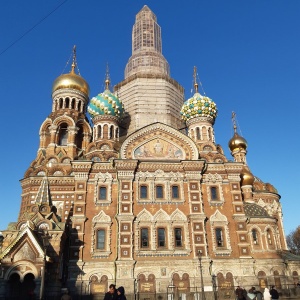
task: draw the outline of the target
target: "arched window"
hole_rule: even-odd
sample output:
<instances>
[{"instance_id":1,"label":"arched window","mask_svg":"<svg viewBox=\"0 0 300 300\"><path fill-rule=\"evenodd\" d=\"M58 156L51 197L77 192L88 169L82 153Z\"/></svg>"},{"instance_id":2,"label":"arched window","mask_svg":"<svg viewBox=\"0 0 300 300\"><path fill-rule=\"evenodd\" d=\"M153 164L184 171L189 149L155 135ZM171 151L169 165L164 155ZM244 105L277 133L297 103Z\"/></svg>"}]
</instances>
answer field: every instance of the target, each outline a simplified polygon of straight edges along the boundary
<instances>
[{"instance_id":1,"label":"arched window","mask_svg":"<svg viewBox=\"0 0 300 300\"><path fill-rule=\"evenodd\" d=\"M281 279L278 271L276 269L273 273L274 277L274 280L276 288L280 289L282 288L281 285Z\"/></svg>"},{"instance_id":2,"label":"arched window","mask_svg":"<svg viewBox=\"0 0 300 300\"><path fill-rule=\"evenodd\" d=\"M59 140L58 144L61 146L66 146L68 141L68 128L67 124L63 123L63 125L62 123L59 129Z\"/></svg>"},{"instance_id":3,"label":"arched window","mask_svg":"<svg viewBox=\"0 0 300 300\"><path fill-rule=\"evenodd\" d=\"M101 125L98 125L97 130L98 131L97 138L101 138L102 134L102 129Z\"/></svg>"},{"instance_id":4,"label":"arched window","mask_svg":"<svg viewBox=\"0 0 300 300\"><path fill-rule=\"evenodd\" d=\"M198 126L196 129L196 134L197 140L200 140L201 139L200 130Z\"/></svg>"},{"instance_id":5,"label":"arched window","mask_svg":"<svg viewBox=\"0 0 300 300\"><path fill-rule=\"evenodd\" d=\"M267 241L268 245L272 245L273 244L272 239L272 234L270 229L267 229Z\"/></svg>"},{"instance_id":6,"label":"arched window","mask_svg":"<svg viewBox=\"0 0 300 300\"><path fill-rule=\"evenodd\" d=\"M108 126L109 125L105 124L103 126L103 137L104 139L108 139Z\"/></svg>"},{"instance_id":7,"label":"arched window","mask_svg":"<svg viewBox=\"0 0 300 300\"><path fill-rule=\"evenodd\" d=\"M65 108L69 108L70 99L67 97L65 100Z\"/></svg>"},{"instance_id":8,"label":"arched window","mask_svg":"<svg viewBox=\"0 0 300 300\"><path fill-rule=\"evenodd\" d=\"M78 131L76 135L76 145L78 149L82 149L83 145L83 139L84 137L83 128L80 126Z\"/></svg>"},{"instance_id":9,"label":"arched window","mask_svg":"<svg viewBox=\"0 0 300 300\"><path fill-rule=\"evenodd\" d=\"M63 107L63 100L61 97L59 100L59 109L62 109Z\"/></svg>"},{"instance_id":10,"label":"arched window","mask_svg":"<svg viewBox=\"0 0 300 300\"><path fill-rule=\"evenodd\" d=\"M82 103L83 102L79 101L78 106L78 111L81 112L82 107Z\"/></svg>"},{"instance_id":11,"label":"arched window","mask_svg":"<svg viewBox=\"0 0 300 300\"><path fill-rule=\"evenodd\" d=\"M114 133L113 126L110 126L110 139L113 139L114 137Z\"/></svg>"},{"instance_id":12,"label":"arched window","mask_svg":"<svg viewBox=\"0 0 300 300\"><path fill-rule=\"evenodd\" d=\"M47 126L47 127L45 131L45 146L47 147L49 144L51 140L51 137L50 126Z\"/></svg>"},{"instance_id":13,"label":"arched window","mask_svg":"<svg viewBox=\"0 0 300 300\"><path fill-rule=\"evenodd\" d=\"M212 140L212 136L211 129L210 127L208 130L208 136L209 140Z\"/></svg>"},{"instance_id":14,"label":"arched window","mask_svg":"<svg viewBox=\"0 0 300 300\"><path fill-rule=\"evenodd\" d=\"M252 234L253 244L256 244L254 245L258 244L258 234L256 229L252 229Z\"/></svg>"},{"instance_id":15,"label":"arched window","mask_svg":"<svg viewBox=\"0 0 300 300\"><path fill-rule=\"evenodd\" d=\"M75 109L75 98L72 98L71 105L71 109Z\"/></svg>"}]
</instances>

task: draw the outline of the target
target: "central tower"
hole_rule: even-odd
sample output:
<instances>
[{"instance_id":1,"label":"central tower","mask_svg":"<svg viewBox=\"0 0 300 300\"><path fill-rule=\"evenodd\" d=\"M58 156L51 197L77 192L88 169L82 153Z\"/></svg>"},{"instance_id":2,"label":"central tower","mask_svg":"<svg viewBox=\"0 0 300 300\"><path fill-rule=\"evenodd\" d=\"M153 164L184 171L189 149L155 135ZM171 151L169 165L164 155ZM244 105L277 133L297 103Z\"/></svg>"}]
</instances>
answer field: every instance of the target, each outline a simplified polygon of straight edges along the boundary
<instances>
[{"instance_id":1,"label":"central tower","mask_svg":"<svg viewBox=\"0 0 300 300\"><path fill-rule=\"evenodd\" d=\"M162 54L162 49L161 28L157 23L157 19L154 13L145 5L137 15L136 19L132 32L132 56L130 57L125 69L125 79L115 86L115 90L120 98L123 102L128 114L124 120L124 124L127 129L129 134L147 125L157 122L162 122L176 129L183 128L183 123L180 117L180 111L184 98L184 90L182 86L170 77L170 69L167 61Z\"/></svg>"}]
</instances>

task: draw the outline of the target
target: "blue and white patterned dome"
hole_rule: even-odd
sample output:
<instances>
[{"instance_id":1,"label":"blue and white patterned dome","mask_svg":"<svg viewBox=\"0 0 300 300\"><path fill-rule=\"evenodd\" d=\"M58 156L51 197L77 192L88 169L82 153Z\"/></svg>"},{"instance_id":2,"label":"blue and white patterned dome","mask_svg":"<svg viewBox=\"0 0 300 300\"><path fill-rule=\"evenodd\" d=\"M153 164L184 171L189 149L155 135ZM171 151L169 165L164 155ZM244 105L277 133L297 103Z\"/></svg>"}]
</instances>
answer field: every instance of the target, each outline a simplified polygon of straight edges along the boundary
<instances>
[{"instance_id":1,"label":"blue and white patterned dome","mask_svg":"<svg viewBox=\"0 0 300 300\"><path fill-rule=\"evenodd\" d=\"M124 106L120 99L115 95L108 89L108 83L106 81L106 88L104 92L99 94L91 99L89 104L88 107L88 112L92 118L98 115L107 115L114 116L118 118L122 118L124 111Z\"/></svg>"}]
</instances>

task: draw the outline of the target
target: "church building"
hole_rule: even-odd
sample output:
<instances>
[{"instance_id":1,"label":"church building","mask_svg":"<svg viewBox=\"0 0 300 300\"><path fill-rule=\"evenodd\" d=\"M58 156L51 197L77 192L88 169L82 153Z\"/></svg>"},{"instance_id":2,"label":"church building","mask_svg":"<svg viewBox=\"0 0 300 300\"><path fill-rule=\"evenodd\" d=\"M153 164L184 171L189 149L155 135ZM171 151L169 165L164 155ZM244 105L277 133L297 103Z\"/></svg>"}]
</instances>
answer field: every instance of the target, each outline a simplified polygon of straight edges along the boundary
<instances>
[{"instance_id":1,"label":"church building","mask_svg":"<svg viewBox=\"0 0 300 300\"><path fill-rule=\"evenodd\" d=\"M224 291L226 295L238 286L264 288L274 284L279 291L299 281L300 258L288 252L283 226L280 196L274 186L259 179L247 163L247 141L239 134L234 113L233 122L234 135L227 138L232 158L226 158L222 147L215 139L214 124L218 115L217 102L199 92L196 67L194 71L194 96L185 100L183 86L171 77L169 64L162 53L161 29L153 12L145 5L136 16L132 32L132 54L126 65L124 80L112 87L107 73L104 90L97 95L89 95L89 83L77 73L77 58L75 48L70 72L54 79L52 91L52 106L49 100L49 114L39 128L39 147L36 155L20 182L22 190L19 216L15 223L10 223L0 236L0 297L31 293L43 299L45 295L58 297L65 288L73 295L93 295L101 299L111 283L124 287L127 295L148 295L143 297L149 299L154 295L161 295L162 299L170 299L166 295L180 295L183 300L192 294Z\"/></svg>"}]
</instances>

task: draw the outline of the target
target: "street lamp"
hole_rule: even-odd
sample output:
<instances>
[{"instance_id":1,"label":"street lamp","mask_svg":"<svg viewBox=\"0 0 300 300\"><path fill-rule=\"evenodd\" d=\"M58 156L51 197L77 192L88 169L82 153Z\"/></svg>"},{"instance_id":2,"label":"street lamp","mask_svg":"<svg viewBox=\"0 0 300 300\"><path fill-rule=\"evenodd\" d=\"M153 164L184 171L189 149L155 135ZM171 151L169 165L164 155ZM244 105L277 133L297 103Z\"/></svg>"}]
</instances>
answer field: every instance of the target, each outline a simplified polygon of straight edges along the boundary
<instances>
[{"instance_id":1,"label":"street lamp","mask_svg":"<svg viewBox=\"0 0 300 300\"><path fill-rule=\"evenodd\" d=\"M41 275L41 279L40 296L40 300L43 300L44 298L44 293L45 281L45 277L46 259L47 249L49 245L49 241L50 237L48 233L49 232L43 232L41 237L42 237L44 254L43 261L43 265Z\"/></svg>"},{"instance_id":2,"label":"street lamp","mask_svg":"<svg viewBox=\"0 0 300 300\"><path fill-rule=\"evenodd\" d=\"M200 272L201 286L202 296L202 300L207 300L205 299L204 286L203 278L202 265L202 255L201 250L198 250L198 256L199 262Z\"/></svg>"}]
</instances>

